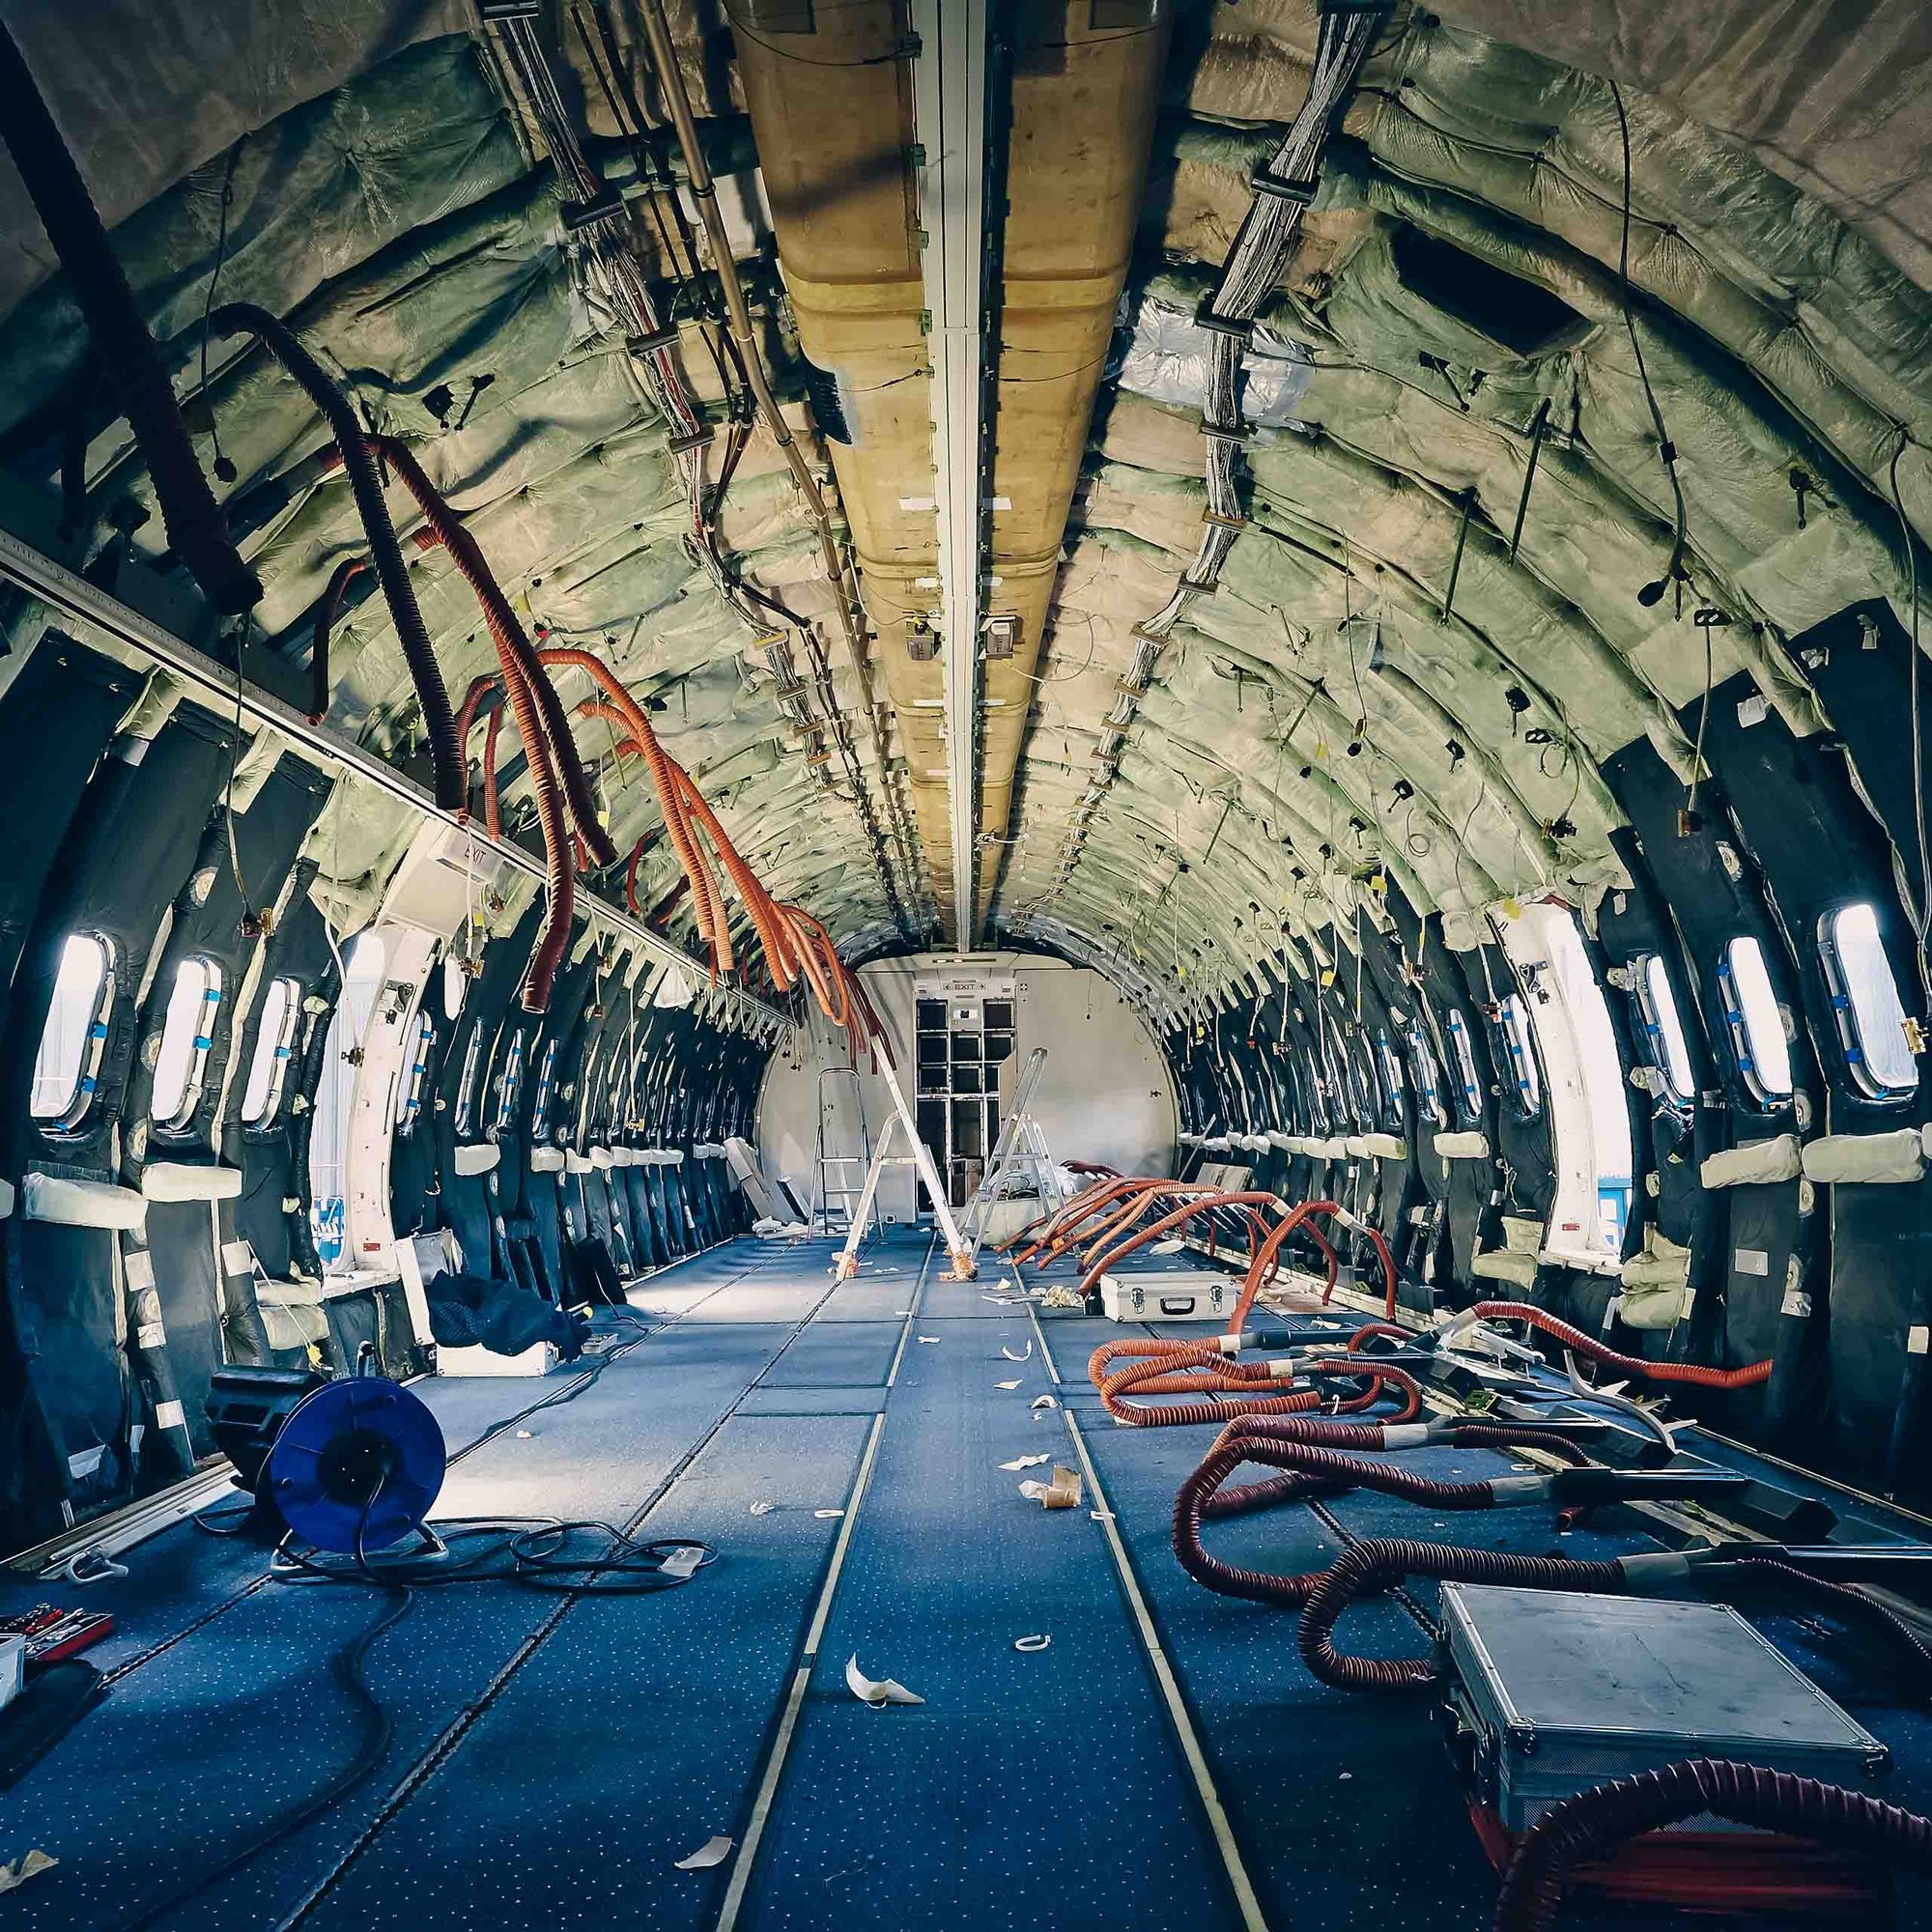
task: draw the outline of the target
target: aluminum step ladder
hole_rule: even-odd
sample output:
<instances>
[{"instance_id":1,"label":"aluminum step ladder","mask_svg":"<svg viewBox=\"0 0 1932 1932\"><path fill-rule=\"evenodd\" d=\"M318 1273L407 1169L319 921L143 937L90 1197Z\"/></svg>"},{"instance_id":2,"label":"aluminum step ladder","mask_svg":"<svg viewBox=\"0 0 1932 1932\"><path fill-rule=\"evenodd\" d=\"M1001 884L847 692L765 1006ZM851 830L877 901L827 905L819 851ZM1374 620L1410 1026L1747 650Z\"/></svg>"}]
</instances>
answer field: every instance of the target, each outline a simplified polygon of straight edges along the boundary
<instances>
[{"instance_id":1,"label":"aluminum step ladder","mask_svg":"<svg viewBox=\"0 0 1932 1932\"><path fill-rule=\"evenodd\" d=\"M864 1196L864 1178L871 1164L873 1151L865 1114L863 1094L856 1066L825 1068L817 1075L813 1190L808 1223L815 1234L843 1236L852 1228L855 1206ZM849 1081L852 1102L858 1121L862 1152L855 1154L829 1154L827 1081Z\"/></svg>"},{"instance_id":2,"label":"aluminum step ladder","mask_svg":"<svg viewBox=\"0 0 1932 1932\"><path fill-rule=\"evenodd\" d=\"M965 1211L962 1231L975 1260L984 1239L995 1204L1001 1199L1026 1195L1038 1199L1042 1215L1050 1215L1065 1204L1066 1197L1043 1131L1031 1112L1048 1055L1044 1047L1031 1050L985 1172Z\"/></svg>"},{"instance_id":3,"label":"aluminum step ladder","mask_svg":"<svg viewBox=\"0 0 1932 1932\"><path fill-rule=\"evenodd\" d=\"M878 1184L886 1167L911 1165L924 1186L953 1268L941 1279L972 1280L977 1270L977 1257L952 1216L946 1192L927 1149L919 1135L917 1122L896 1071L894 1043L888 1034L881 1040L876 1062L877 1074L885 1086L892 1109L868 1160L865 1182L840 1254L835 1265L835 1278L840 1282L851 1278L858 1267L858 1251L874 1215ZM898 1154L889 1153L896 1129L906 1150Z\"/></svg>"}]
</instances>

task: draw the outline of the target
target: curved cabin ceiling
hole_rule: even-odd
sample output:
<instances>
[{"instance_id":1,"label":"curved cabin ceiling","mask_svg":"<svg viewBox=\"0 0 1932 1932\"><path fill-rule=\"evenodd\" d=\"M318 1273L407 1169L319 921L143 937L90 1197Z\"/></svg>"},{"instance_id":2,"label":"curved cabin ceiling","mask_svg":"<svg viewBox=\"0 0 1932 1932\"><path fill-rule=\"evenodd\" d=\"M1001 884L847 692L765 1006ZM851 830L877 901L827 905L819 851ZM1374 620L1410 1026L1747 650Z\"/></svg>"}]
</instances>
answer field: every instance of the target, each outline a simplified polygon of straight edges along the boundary
<instances>
[{"instance_id":1,"label":"curved cabin ceiling","mask_svg":"<svg viewBox=\"0 0 1932 1932\"><path fill-rule=\"evenodd\" d=\"M247 300L285 318L376 432L404 440L462 516L528 627L612 666L772 890L821 917L849 956L994 936L1091 957L1161 1013L1323 962L1396 894L1467 945L1485 907L1548 892L1586 904L1620 876L1604 760L1641 738L1688 783L1695 761L1679 711L1741 670L1800 734L1833 728L1789 640L1850 604L1886 598L1912 627L1931 509L1932 315L1921 10L1891 0L1789 19L1740 0L1695 14L1654 0L1592 9L1527 0L1321 16L1305 3L838 6L779 0L666 9L696 135L797 467L753 406L651 46L648 0L504 7L264 4L225 14L177 0L36 5L8 20L99 208L240 547L264 585L249 632L301 689L332 576L364 548L351 492L310 401L248 338L203 330L211 307ZM149 482L19 179L0 161L0 454L12 497L68 483L72 556L170 563ZM367 574L350 583L329 640L328 723L416 768L423 731L396 637ZM594 715L577 729L615 847L644 839L638 900L661 904L677 874L643 771ZM445 683L457 699L497 657L448 552L420 548L410 564ZM497 770L511 835L531 835L513 735Z\"/></svg>"}]
</instances>

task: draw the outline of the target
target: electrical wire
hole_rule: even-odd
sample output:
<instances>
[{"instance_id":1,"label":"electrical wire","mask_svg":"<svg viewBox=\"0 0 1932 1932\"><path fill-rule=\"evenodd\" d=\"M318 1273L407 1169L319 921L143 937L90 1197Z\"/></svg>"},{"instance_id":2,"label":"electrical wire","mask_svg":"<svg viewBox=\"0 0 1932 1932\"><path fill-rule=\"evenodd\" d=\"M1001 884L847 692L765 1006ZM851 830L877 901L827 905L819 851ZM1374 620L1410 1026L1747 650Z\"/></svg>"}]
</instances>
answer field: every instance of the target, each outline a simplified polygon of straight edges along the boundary
<instances>
[{"instance_id":1,"label":"electrical wire","mask_svg":"<svg viewBox=\"0 0 1932 1932\"><path fill-rule=\"evenodd\" d=\"M344 1572L340 1580L372 1584L391 1600L364 1627L343 1642L331 1656L331 1672L357 1711L363 1732L352 1758L321 1790L275 1814L229 1855L118 1924L115 1932L144 1932L327 1812L368 1779L386 1753L394 1732L394 1717L370 1687L366 1674L366 1659L378 1640L412 1611L414 1592L404 1583L366 1570ZM359 1550L372 1508L381 1489L380 1483L363 1506L356 1540Z\"/></svg>"},{"instance_id":2,"label":"electrical wire","mask_svg":"<svg viewBox=\"0 0 1932 1932\"><path fill-rule=\"evenodd\" d=\"M1909 429L1900 424L1898 444L1890 459L1888 470L1889 490L1907 558L1910 598L1910 628L1909 693L1911 773L1916 835L1919 864L1919 886L1916 900L1907 894L1908 909L1918 945L1918 959L1922 987L1932 996L1932 962L1928 962L1928 934L1932 934L1932 843L1928 843L1920 695L1920 617L1921 606L1917 539L1903 504L1897 468L1910 438Z\"/></svg>"},{"instance_id":3,"label":"electrical wire","mask_svg":"<svg viewBox=\"0 0 1932 1932\"><path fill-rule=\"evenodd\" d=\"M1622 158L1622 183L1619 264L1619 287L1622 312L1634 355L1636 370L1659 442L1659 450L1672 493L1674 509L1673 544L1665 572L1666 585L1680 579L1688 538L1687 502L1676 466L1676 454L1649 376L1634 318L1630 282L1630 241L1632 221L1632 156L1628 120L1620 85L1613 78L1608 84L1618 119Z\"/></svg>"}]
</instances>

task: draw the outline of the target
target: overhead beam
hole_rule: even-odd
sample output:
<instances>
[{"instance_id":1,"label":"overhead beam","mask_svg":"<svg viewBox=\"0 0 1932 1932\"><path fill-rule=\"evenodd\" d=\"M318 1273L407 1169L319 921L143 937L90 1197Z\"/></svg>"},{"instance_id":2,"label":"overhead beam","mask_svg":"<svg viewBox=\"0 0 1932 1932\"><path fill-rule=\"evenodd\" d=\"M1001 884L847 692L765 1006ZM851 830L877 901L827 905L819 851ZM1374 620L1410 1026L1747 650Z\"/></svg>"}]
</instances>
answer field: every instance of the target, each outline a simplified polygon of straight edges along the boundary
<instances>
[{"instance_id":1,"label":"overhead beam","mask_svg":"<svg viewBox=\"0 0 1932 1932\"><path fill-rule=\"evenodd\" d=\"M30 545L0 528L0 582L12 582L45 607L57 623L82 642L93 633L163 668L199 691L221 711L275 732L317 762L370 784L428 818L462 831L479 851L526 875L543 880L546 867L519 845L489 838L468 815L441 810L426 788L362 746L325 725L314 725L297 709L121 601L100 590ZM585 892L577 902L583 914L667 965L701 970L701 962L609 903ZM791 1018L754 995L728 986L717 989L740 1015L791 1030Z\"/></svg>"},{"instance_id":2,"label":"overhead beam","mask_svg":"<svg viewBox=\"0 0 1932 1932\"><path fill-rule=\"evenodd\" d=\"M941 636L943 652L952 894L951 937L963 950L975 945L979 924L978 864L980 631L982 626L984 418L986 363L985 206L989 0L912 0L911 16L921 50L913 64L915 124L923 162L919 171L919 205L928 332Z\"/></svg>"}]
</instances>

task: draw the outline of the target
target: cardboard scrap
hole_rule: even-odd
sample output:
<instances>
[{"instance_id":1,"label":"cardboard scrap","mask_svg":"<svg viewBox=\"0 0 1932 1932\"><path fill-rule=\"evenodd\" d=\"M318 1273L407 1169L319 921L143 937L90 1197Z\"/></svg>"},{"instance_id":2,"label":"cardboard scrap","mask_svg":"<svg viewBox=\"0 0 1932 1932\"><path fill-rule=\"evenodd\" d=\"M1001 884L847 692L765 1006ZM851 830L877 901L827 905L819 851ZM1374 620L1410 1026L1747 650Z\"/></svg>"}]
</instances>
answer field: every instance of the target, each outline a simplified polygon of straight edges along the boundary
<instances>
[{"instance_id":1,"label":"cardboard scrap","mask_svg":"<svg viewBox=\"0 0 1932 1932\"><path fill-rule=\"evenodd\" d=\"M57 1865L58 1860L37 1849L31 1849L13 1864L0 1863L0 1894L13 1890L33 1877Z\"/></svg>"},{"instance_id":2,"label":"cardboard scrap","mask_svg":"<svg viewBox=\"0 0 1932 1932\"><path fill-rule=\"evenodd\" d=\"M1019 1492L1030 1499L1039 1501L1045 1510L1076 1508L1082 1497L1082 1479L1079 1473L1063 1465L1055 1465L1050 1483L1030 1479L1019 1486Z\"/></svg>"}]
</instances>

